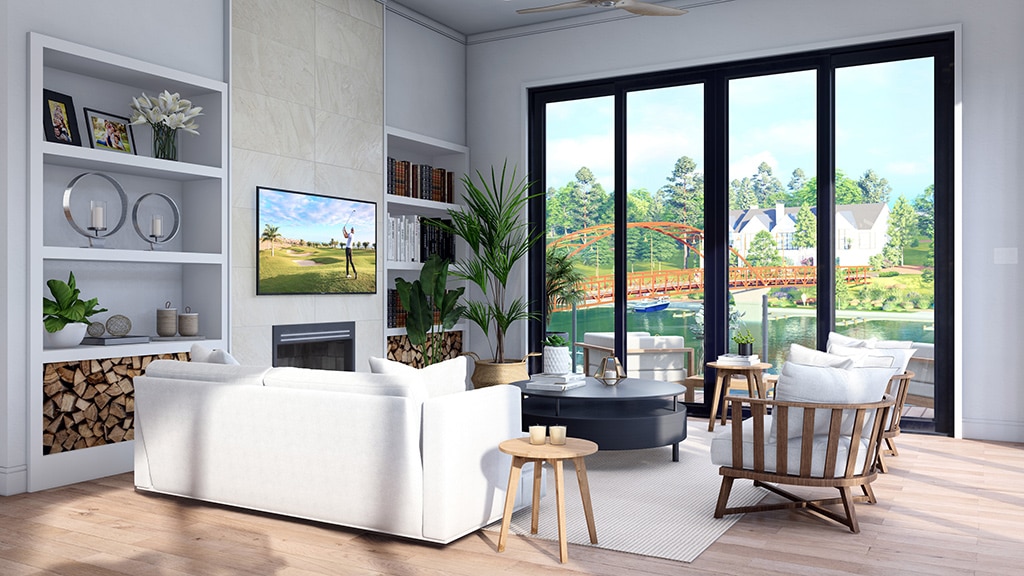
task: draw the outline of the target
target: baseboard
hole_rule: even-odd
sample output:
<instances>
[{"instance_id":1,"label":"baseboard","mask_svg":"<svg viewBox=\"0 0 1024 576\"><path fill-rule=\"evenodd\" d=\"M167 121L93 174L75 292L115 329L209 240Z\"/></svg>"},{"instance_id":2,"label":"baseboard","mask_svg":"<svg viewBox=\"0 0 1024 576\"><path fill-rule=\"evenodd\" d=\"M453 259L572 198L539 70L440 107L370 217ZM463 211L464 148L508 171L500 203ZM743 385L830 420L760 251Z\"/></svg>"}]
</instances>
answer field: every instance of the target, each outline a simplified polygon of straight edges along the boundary
<instances>
[{"instance_id":1,"label":"baseboard","mask_svg":"<svg viewBox=\"0 0 1024 576\"><path fill-rule=\"evenodd\" d=\"M23 493L27 491L27 465L17 465L19 466L5 467L0 466L0 496L8 496Z\"/></svg>"},{"instance_id":2,"label":"baseboard","mask_svg":"<svg viewBox=\"0 0 1024 576\"><path fill-rule=\"evenodd\" d=\"M1014 421L973 420L964 418L963 423L963 438L968 439L1009 442L1024 442L1024 422Z\"/></svg>"}]
</instances>

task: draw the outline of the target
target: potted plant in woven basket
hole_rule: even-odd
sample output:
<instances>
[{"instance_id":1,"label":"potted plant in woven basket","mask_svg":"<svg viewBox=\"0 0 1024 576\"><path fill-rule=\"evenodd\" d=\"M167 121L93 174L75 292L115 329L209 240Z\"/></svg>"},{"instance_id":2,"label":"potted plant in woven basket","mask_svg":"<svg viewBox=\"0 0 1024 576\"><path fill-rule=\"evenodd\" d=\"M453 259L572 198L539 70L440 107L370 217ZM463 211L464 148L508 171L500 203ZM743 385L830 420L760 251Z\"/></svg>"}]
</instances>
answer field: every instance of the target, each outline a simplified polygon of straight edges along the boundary
<instances>
[{"instance_id":1,"label":"potted plant in woven basket","mask_svg":"<svg viewBox=\"0 0 1024 576\"><path fill-rule=\"evenodd\" d=\"M531 353L521 359L508 359L505 355L505 335L512 324L520 320L535 319L523 297L509 297L506 287L516 264L528 254L530 247L543 236L540 231L530 231L524 216L530 184L525 178L517 179L515 167L508 175L507 160L503 165L499 176L492 166L489 181L477 170L477 182L466 175L462 179L465 189L463 209L449 210L450 223L441 225L456 236L464 240L469 254L455 263L452 274L469 281L479 289L479 298L463 296L466 308L464 316L481 328L491 345L492 359L481 359L477 354L467 353L476 360L472 379L475 388L529 379L526 358L539 354Z\"/></svg>"}]
</instances>

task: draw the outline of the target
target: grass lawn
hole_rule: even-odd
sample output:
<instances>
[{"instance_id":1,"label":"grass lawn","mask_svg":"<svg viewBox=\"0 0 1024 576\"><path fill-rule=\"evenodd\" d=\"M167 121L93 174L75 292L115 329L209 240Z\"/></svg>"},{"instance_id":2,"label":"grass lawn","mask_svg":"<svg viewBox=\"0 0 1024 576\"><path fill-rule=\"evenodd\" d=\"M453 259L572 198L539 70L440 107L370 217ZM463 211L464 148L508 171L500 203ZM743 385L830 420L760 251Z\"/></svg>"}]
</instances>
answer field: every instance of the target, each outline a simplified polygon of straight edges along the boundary
<instances>
[{"instance_id":1,"label":"grass lawn","mask_svg":"<svg viewBox=\"0 0 1024 576\"><path fill-rule=\"evenodd\" d=\"M352 249L353 261L359 277L346 278L346 261L344 248L320 248L299 246L274 249L273 257L270 250L260 250L259 255L257 293L262 294L318 294L341 293L376 293L376 251L369 249Z\"/></svg>"}]
</instances>

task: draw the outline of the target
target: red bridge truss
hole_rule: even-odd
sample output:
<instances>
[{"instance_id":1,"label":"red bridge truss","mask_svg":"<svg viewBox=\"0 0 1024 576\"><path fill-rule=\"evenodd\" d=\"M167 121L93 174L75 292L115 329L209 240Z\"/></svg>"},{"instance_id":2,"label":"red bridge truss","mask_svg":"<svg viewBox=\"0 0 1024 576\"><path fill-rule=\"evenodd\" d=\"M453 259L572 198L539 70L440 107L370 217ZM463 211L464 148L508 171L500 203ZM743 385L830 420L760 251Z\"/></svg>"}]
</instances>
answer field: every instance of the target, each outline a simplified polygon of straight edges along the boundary
<instances>
[{"instance_id":1,"label":"red bridge truss","mask_svg":"<svg viewBox=\"0 0 1024 576\"><path fill-rule=\"evenodd\" d=\"M627 272L627 299L646 298L662 296L684 295L704 291L704 270L699 268ZM813 286L817 284L817 268L813 266L750 266L744 257L730 247L730 249L745 266L729 266L729 288L739 288ZM630 222L626 229L638 228L660 233L672 238L688 247L702 258L703 231L687 225L668 222ZM570 233L549 243L549 248L558 247L569 248L569 255L575 255L600 240L611 236L614 231L614 224L601 224ZM589 277L582 283L587 298L577 308L610 304L614 302L614 274ZM863 284L869 281L869 266L840 266L836 268L837 278L843 278L849 284Z\"/></svg>"}]
</instances>

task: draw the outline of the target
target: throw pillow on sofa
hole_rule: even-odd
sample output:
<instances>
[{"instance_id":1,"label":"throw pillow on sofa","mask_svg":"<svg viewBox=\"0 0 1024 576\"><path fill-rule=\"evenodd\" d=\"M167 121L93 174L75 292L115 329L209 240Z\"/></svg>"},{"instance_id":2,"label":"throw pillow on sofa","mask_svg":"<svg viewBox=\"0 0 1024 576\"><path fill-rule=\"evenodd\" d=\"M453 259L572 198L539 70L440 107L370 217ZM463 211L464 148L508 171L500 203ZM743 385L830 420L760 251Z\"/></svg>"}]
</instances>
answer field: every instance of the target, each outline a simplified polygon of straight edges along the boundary
<instances>
[{"instance_id":1,"label":"throw pillow on sofa","mask_svg":"<svg viewBox=\"0 0 1024 576\"><path fill-rule=\"evenodd\" d=\"M466 391L466 382L468 367L468 360L464 355L419 369L385 358L369 357L369 364L372 373L382 374L413 375L422 380L427 390L427 394L431 398L453 393Z\"/></svg>"},{"instance_id":2,"label":"throw pillow on sofa","mask_svg":"<svg viewBox=\"0 0 1024 576\"><path fill-rule=\"evenodd\" d=\"M802 365L832 367L846 369L854 367L857 363L859 357L854 354L846 355L842 355L832 354L809 348L795 343L791 343L790 350L787 361Z\"/></svg>"},{"instance_id":3,"label":"throw pillow on sofa","mask_svg":"<svg viewBox=\"0 0 1024 576\"><path fill-rule=\"evenodd\" d=\"M861 366L891 367L896 369L896 374L904 374L910 361L917 349L912 348L863 348L840 346L832 346L832 353L836 355L853 357L857 358L856 365Z\"/></svg>"},{"instance_id":4,"label":"throw pillow on sofa","mask_svg":"<svg viewBox=\"0 0 1024 576\"><path fill-rule=\"evenodd\" d=\"M239 362L231 355L227 352L221 349L212 349L197 343L191 345L190 355L192 362L232 365L239 365Z\"/></svg>"}]
</instances>

